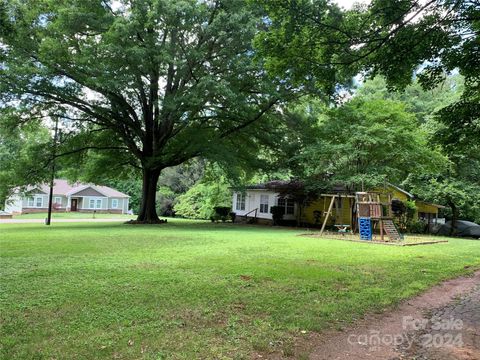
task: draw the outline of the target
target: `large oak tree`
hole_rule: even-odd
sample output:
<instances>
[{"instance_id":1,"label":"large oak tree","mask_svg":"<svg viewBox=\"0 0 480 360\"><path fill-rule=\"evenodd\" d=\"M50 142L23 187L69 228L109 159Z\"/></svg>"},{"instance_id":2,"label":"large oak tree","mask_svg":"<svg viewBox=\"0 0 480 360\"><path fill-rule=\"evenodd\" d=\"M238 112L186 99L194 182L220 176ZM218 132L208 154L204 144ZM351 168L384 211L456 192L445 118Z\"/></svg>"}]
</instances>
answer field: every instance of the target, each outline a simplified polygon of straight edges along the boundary
<instances>
[{"instance_id":1,"label":"large oak tree","mask_svg":"<svg viewBox=\"0 0 480 360\"><path fill-rule=\"evenodd\" d=\"M155 206L155 196L158 179L162 169L180 164L196 156L227 151L223 146L236 147L235 138L249 130L249 142L263 132L250 129L253 124L264 120L279 103L286 92L282 83L266 74L252 47L252 39L265 22L259 9L244 1L203 0L11 0L0 5L0 87L2 111L16 111L19 123L46 116L60 116L66 121L64 143L60 146L66 155L84 151L105 150L111 159L140 168L143 175L142 200L138 220L144 222L158 222Z\"/></svg>"}]
</instances>

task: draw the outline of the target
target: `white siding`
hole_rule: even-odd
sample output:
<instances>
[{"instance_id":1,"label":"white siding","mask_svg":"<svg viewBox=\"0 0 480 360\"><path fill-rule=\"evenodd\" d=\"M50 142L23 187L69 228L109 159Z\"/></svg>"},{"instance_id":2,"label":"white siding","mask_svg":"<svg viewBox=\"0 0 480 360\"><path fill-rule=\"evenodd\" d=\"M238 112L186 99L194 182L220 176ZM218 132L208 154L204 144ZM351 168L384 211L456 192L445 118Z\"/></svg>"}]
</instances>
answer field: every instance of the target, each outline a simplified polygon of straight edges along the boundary
<instances>
[{"instance_id":1,"label":"white siding","mask_svg":"<svg viewBox=\"0 0 480 360\"><path fill-rule=\"evenodd\" d=\"M22 200L22 208L25 209L44 209L48 208L48 195L46 194L32 194L31 196L25 197ZM29 206L28 201L29 198L33 198L34 200L33 206ZM42 202L41 206L37 206L37 198L42 198Z\"/></svg>"},{"instance_id":2,"label":"white siding","mask_svg":"<svg viewBox=\"0 0 480 360\"><path fill-rule=\"evenodd\" d=\"M6 203L4 208L6 212L13 213L20 213L22 210L22 201L21 197L17 194L7 199Z\"/></svg>"},{"instance_id":3,"label":"white siding","mask_svg":"<svg viewBox=\"0 0 480 360\"><path fill-rule=\"evenodd\" d=\"M82 200L82 209L89 210L113 210L120 211L125 214L128 210L128 198L120 198L112 197L108 198L104 197L84 196ZM102 204L101 208L95 208L97 207L91 208L90 205L90 200L92 200L96 203L97 200L101 200ZM118 202L118 206L115 208L112 207L112 202L115 198Z\"/></svg>"},{"instance_id":4,"label":"white siding","mask_svg":"<svg viewBox=\"0 0 480 360\"><path fill-rule=\"evenodd\" d=\"M78 210L116 210L124 213L128 213L129 202L129 198L112 198L93 196L77 197L73 196L70 198L75 198L78 200L77 207ZM49 199L48 194L34 194L28 197L22 197L18 194L15 194L6 201L5 206L5 211L19 213L23 211L27 211L30 209L48 209L48 203ZM60 209L64 209L67 208L67 212L70 208L69 199L63 195L55 195L54 193L53 198L54 203L56 198L61 198L61 205ZM97 200L101 200L101 208L90 208L90 199L94 200L96 205ZM38 196L42 198L42 206L38 208L35 200ZM112 208L112 199L118 199L118 205L116 209ZM28 198L30 197L34 198L34 202L33 206L28 206Z\"/></svg>"},{"instance_id":5,"label":"white siding","mask_svg":"<svg viewBox=\"0 0 480 360\"><path fill-rule=\"evenodd\" d=\"M113 198L108 198L108 209L115 210L119 210L123 212L121 213L126 213L128 210L128 198L123 198L111 197ZM112 205L114 199L118 201L118 204L116 208L115 209Z\"/></svg>"},{"instance_id":6,"label":"white siding","mask_svg":"<svg viewBox=\"0 0 480 360\"><path fill-rule=\"evenodd\" d=\"M62 209L66 208L67 204L67 197L63 195L55 195L54 193L53 198L53 202L55 205L55 198L60 198L60 200L61 200L59 204L60 204L60 209Z\"/></svg>"},{"instance_id":7,"label":"white siding","mask_svg":"<svg viewBox=\"0 0 480 360\"><path fill-rule=\"evenodd\" d=\"M83 198L82 205L81 209L92 210L106 210L107 206L108 198L100 197L86 196L84 197ZM101 202L101 207L96 207L97 201L100 200ZM94 201L93 207L90 206L90 200Z\"/></svg>"},{"instance_id":8,"label":"white siding","mask_svg":"<svg viewBox=\"0 0 480 360\"><path fill-rule=\"evenodd\" d=\"M276 198L278 195L278 193L272 191L266 190L247 190L245 193L246 198L245 201L245 210L236 210L236 201L237 193L234 193L233 198L233 208L235 213L240 216L245 215L255 209L257 209L257 217L264 219L272 219L270 212L270 206L275 205ZM262 194L268 196L269 202L269 206L268 213L260 213L260 198ZM248 215L254 217L254 211Z\"/></svg>"},{"instance_id":9,"label":"white siding","mask_svg":"<svg viewBox=\"0 0 480 360\"><path fill-rule=\"evenodd\" d=\"M246 198L245 203L245 210L237 210L236 205L237 193L234 193L232 197L232 208L235 213L240 216L245 215L255 209L257 209L257 217L263 219L272 219L272 215L270 212L270 207L278 205L278 198L280 194L276 192L269 190L259 190L249 189L251 190L246 190L245 194ZM262 195L267 196L268 198L268 213L260 213L260 200ZM294 220L297 212L297 204L295 204L294 214L284 215L284 219L289 220ZM254 211L247 216L254 216Z\"/></svg>"}]
</instances>

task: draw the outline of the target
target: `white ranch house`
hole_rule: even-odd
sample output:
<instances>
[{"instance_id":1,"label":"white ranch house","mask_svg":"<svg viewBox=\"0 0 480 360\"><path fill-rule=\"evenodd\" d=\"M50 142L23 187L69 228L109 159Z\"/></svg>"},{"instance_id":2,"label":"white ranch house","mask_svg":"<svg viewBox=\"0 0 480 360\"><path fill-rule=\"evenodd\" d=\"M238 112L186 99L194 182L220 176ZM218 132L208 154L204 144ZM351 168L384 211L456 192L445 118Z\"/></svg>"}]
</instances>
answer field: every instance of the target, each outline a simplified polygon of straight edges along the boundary
<instances>
[{"instance_id":1,"label":"white ranch house","mask_svg":"<svg viewBox=\"0 0 480 360\"><path fill-rule=\"evenodd\" d=\"M129 209L129 196L110 187L91 184L84 184L78 183L70 184L67 180L59 179L55 179L53 191L53 211L60 212L88 212L109 213L117 213L126 214ZM15 214L39 212L46 212L48 209L49 186L46 184L28 188L25 194L22 194L17 190L15 194L6 201L5 207L5 211Z\"/></svg>"},{"instance_id":2,"label":"white ranch house","mask_svg":"<svg viewBox=\"0 0 480 360\"><path fill-rule=\"evenodd\" d=\"M268 221L268 222L272 221L272 215L270 212L271 206L280 206L285 208L283 219L293 221L297 219L298 209L298 203L292 199L281 194L281 189L276 189L276 187L268 184L259 184L247 187L244 192L234 192L232 200L232 208L238 217L243 218L251 218L255 217L260 220Z\"/></svg>"}]
</instances>

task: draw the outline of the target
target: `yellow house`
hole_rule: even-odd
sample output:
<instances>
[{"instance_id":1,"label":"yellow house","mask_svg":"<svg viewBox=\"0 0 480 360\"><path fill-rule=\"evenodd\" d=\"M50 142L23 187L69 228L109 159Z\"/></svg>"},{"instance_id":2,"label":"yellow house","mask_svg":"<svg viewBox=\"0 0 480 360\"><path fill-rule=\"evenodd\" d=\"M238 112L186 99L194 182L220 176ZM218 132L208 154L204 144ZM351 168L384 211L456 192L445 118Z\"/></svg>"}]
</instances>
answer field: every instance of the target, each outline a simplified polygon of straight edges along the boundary
<instances>
[{"instance_id":1,"label":"yellow house","mask_svg":"<svg viewBox=\"0 0 480 360\"><path fill-rule=\"evenodd\" d=\"M331 227L344 225L351 229L355 229L355 216L356 212L355 193L344 188L338 187L328 192L317 195L306 195L302 183L297 181L271 181L267 183L248 186L242 191L234 192L232 199L232 208L239 220L253 220L259 222L272 223L271 206L279 206L284 208L284 214L283 219L285 223L307 226L321 226L324 221L330 207L330 214L327 221L326 226ZM388 203L392 200L397 200L403 203L407 201L415 201L416 211L414 215L414 220L423 220L428 224L433 223L438 216L439 209L443 206L428 203L414 199L413 195L394 185L388 184L384 187L372 190L380 196L382 203ZM335 201L331 201L335 195Z\"/></svg>"},{"instance_id":2,"label":"yellow house","mask_svg":"<svg viewBox=\"0 0 480 360\"><path fill-rule=\"evenodd\" d=\"M301 223L319 225L323 224L331 202L333 195L336 195L330 215L327 221L327 226L342 225L346 225L353 226L355 209L355 197L352 193L344 192L332 192L332 194L322 194L316 199L303 203L302 212L299 217ZM433 223L438 217L439 211L443 206L425 202L414 198L414 196L406 191L392 184L387 184L385 187L373 189L374 192L378 193L383 202L387 202L387 198L400 201L403 203L410 201L414 202L416 209L413 220L418 221L424 221L428 224Z\"/></svg>"},{"instance_id":3,"label":"yellow house","mask_svg":"<svg viewBox=\"0 0 480 360\"><path fill-rule=\"evenodd\" d=\"M422 220L431 223L433 219L438 219L439 209L444 208L444 206L425 202L417 199L410 193L392 184L387 184L386 188L376 189L374 190L386 194L390 193L392 197L392 200L399 200L403 202L409 201L413 201L415 205L416 209L413 219L417 221Z\"/></svg>"},{"instance_id":4,"label":"yellow house","mask_svg":"<svg viewBox=\"0 0 480 360\"><path fill-rule=\"evenodd\" d=\"M305 202L300 215L300 222L302 223L320 225L323 223L329 208L333 194L322 194L318 199L311 201L307 201ZM355 198L353 195L341 194L335 194L339 197L334 200L331 213L327 222L327 226L332 226L336 224L341 225L339 224L351 225L352 223L353 212L355 204Z\"/></svg>"}]
</instances>

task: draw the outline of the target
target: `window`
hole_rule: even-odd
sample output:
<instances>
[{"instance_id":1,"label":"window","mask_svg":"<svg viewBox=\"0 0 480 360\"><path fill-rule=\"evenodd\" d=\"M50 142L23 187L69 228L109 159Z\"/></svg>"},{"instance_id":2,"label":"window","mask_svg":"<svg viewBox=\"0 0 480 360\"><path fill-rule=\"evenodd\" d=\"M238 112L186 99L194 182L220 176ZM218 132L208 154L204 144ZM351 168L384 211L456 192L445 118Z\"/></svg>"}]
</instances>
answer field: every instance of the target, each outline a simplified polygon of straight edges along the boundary
<instances>
[{"instance_id":1,"label":"window","mask_svg":"<svg viewBox=\"0 0 480 360\"><path fill-rule=\"evenodd\" d=\"M241 193L237 193L236 196L236 210L245 210L245 195Z\"/></svg>"},{"instance_id":2,"label":"window","mask_svg":"<svg viewBox=\"0 0 480 360\"><path fill-rule=\"evenodd\" d=\"M90 198L89 201L89 209L101 209L102 207L102 199L94 198Z\"/></svg>"},{"instance_id":3,"label":"window","mask_svg":"<svg viewBox=\"0 0 480 360\"><path fill-rule=\"evenodd\" d=\"M293 199L286 199L286 214L291 215L295 214L294 213L294 210L295 208Z\"/></svg>"},{"instance_id":4,"label":"window","mask_svg":"<svg viewBox=\"0 0 480 360\"><path fill-rule=\"evenodd\" d=\"M283 198L278 198L277 205L280 207L284 208L284 210L283 214L285 214L285 208L286 204L285 206L286 201L285 200L287 199Z\"/></svg>"},{"instance_id":5,"label":"window","mask_svg":"<svg viewBox=\"0 0 480 360\"><path fill-rule=\"evenodd\" d=\"M284 208L284 214L293 215L294 213L294 203L293 199L283 198L278 198L278 203L277 201L278 206Z\"/></svg>"},{"instance_id":6,"label":"window","mask_svg":"<svg viewBox=\"0 0 480 360\"><path fill-rule=\"evenodd\" d=\"M261 195L260 198L260 208L259 212L262 213L268 213L269 207L269 203L268 199L270 197L267 195Z\"/></svg>"},{"instance_id":7,"label":"window","mask_svg":"<svg viewBox=\"0 0 480 360\"><path fill-rule=\"evenodd\" d=\"M54 202L53 200L54 204L56 204L61 205L62 201L61 202L61 197L54 197Z\"/></svg>"},{"instance_id":8,"label":"window","mask_svg":"<svg viewBox=\"0 0 480 360\"><path fill-rule=\"evenodd\" d=\"M418 216L419 220L428 223L433 223L435 219L435 215L434 213L420 212L419 211Z\"/></svg>"},{"instance_id":9,"label":"window","mask_svg":"<svg viewBox=\"0 0 480 360\"><path fill-rule=\"evenodd\" d=\"M27 200L27 205L28 207L37 208L43 208L44 202L44 197L42 196L35 196L31 197L28 197Z\"/></svg>"},{"instance_id":10,"label":"window","mask_svg":"<svg viewBox=\"0 0 480 360\"><path fill-rule=\"evenodd\" d=\"M112 201L111 205L113 209L117 209L118 207L118 199L112 199Z\"/></svg>"}]
</instances>

